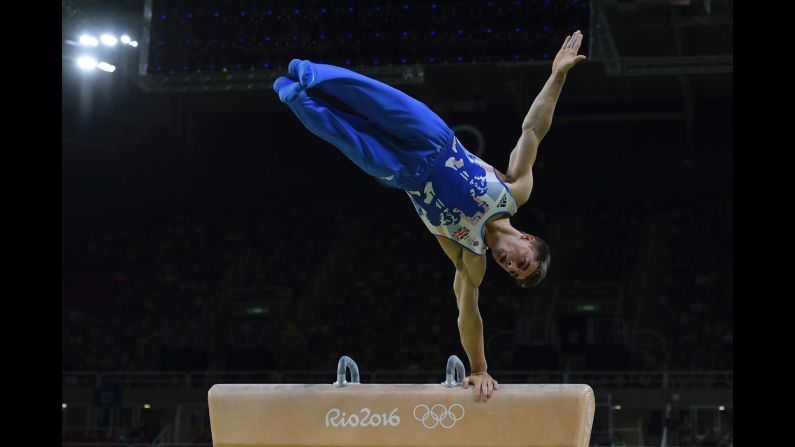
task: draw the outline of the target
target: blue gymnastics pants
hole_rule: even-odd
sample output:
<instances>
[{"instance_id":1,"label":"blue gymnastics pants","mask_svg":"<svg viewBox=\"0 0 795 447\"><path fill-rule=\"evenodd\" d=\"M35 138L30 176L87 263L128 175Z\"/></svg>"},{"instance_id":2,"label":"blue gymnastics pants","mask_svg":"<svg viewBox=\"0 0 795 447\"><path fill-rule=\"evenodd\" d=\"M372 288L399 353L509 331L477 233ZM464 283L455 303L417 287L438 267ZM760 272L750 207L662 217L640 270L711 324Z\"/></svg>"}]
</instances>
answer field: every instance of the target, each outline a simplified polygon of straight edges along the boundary
<instances>
[{"instance_id":1,"label":"blue gymnastics pants","mask_svg":"<svg viewBox=\"0 0 795 447\"><path fill-rule=\"evenodd\" d=\"M442 119L421 102L386 84L344 68L294 59L288 66L289 77L280 77L274 83L274 89L280 98L312 133L336 147L360 168L370 175L379 178L392 187L409 190L417 190L440 161L442 155L453 143L453 132ZM354 111L355 115L342 110L311 94L315 89L340 101Z\"/></svg>"}]
</instances>

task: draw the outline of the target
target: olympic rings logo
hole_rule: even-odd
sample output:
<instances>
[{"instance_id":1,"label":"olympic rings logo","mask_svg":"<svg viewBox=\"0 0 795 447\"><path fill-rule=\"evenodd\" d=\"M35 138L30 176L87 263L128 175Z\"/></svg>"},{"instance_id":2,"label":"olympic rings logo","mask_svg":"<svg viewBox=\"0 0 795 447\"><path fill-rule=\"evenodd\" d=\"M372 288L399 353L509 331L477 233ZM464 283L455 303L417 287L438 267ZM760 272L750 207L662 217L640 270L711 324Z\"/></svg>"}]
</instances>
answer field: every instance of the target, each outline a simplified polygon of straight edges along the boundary
<instances>
[{"instance_id":1,"label":"olympic rings logo","mask_svg":"<svg viewBox=\"0 0 795 447\"><path fill-rule=\"evenodd\" d=\"M441 425L444 429L449 429L453 427L455 423L463 418L465 413L464 408L461 404L455 403L448 408L441 404L436 404L429 408L427 405L419 404L415 407L413 413L416 420L422 423L424 427L431 429Z\"/></svg>"}]
</instances>

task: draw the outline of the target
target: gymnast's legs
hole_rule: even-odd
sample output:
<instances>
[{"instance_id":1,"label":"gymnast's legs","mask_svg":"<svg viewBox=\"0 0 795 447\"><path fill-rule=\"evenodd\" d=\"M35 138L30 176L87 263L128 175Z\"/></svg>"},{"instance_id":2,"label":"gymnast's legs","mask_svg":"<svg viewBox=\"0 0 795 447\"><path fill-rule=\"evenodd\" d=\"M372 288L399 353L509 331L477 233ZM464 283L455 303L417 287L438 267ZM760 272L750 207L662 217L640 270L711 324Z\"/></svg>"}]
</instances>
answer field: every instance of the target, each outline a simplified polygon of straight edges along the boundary
<instances>
[{"instance_id":1,"label":"gymnast's legs","mask_svg":"<svg viewBox=\"0 0 795 447\"><path fill-rule=\"evenodd\" d=\"M415 186L413 180L420 178L433 167L434 157L452 143L453 131L433 112L423 103L390 86L344 68L294 59L289 66L290 77L279 77L274 84L274 89L303 124L313 133L336 147L365 172L381 179L391 186L404 189ZM336 99L353 109L358 115L344 112L311 93L317 90Z\"/></svg>"}]
</instances>

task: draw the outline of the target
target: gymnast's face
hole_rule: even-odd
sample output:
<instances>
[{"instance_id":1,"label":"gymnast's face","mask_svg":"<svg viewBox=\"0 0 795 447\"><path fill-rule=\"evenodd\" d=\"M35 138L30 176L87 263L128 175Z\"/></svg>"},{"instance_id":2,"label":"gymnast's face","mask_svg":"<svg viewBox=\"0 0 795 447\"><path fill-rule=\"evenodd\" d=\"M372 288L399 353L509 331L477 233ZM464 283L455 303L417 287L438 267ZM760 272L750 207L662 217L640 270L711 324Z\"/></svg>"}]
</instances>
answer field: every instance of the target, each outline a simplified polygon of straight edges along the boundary
<instances>
[{"instance_id":1,"label":"gymnast's face","mask_svg":"<svg viewBox=\"0 0 795 447\"><path fill-rule=\"evenodd\" d=\"M526 278L534 272L539 266L531 244L534 239L533 235L523 234L520 236L506 235L499 238L491 249L493 258L500 266L514 278L522 280Z\"/></svg>"}]
</instances>

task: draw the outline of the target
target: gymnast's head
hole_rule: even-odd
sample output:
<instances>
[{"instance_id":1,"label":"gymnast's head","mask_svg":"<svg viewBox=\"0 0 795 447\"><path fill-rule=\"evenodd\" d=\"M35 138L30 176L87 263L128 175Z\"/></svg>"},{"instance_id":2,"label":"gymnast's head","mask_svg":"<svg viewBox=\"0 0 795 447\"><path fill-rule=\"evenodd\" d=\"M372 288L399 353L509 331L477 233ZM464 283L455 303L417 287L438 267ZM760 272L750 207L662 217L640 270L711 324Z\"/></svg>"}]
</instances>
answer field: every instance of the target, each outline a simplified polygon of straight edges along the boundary
<instances>
[{"instance_id":1,"label":"gymnast's head","mask_svg":"<svg viewBox=\"0 0 795 447\"><path fill-rule=\"evenodd\" d=\"M551 257L548 245L542 239L521 231L519 235L502 235L490 246L492 255L497 263L516 280L517 285L524 288L536 287L546 276Z\"/></svg>"}]
</instances>

